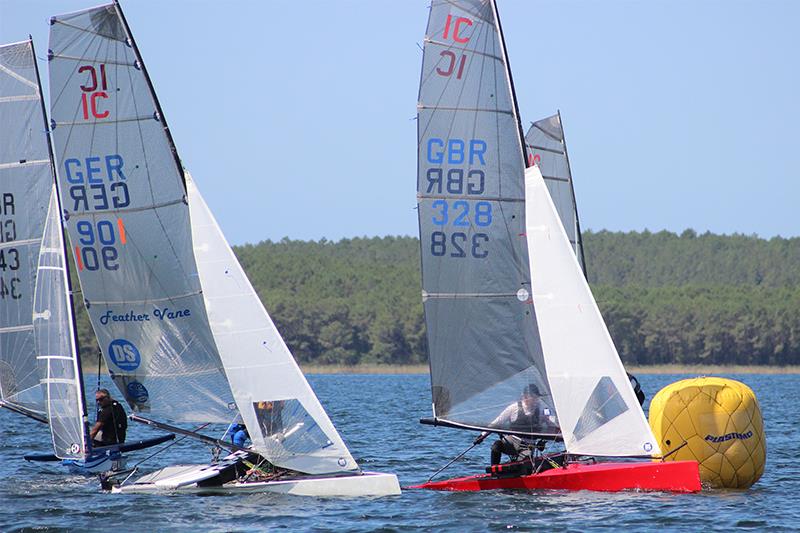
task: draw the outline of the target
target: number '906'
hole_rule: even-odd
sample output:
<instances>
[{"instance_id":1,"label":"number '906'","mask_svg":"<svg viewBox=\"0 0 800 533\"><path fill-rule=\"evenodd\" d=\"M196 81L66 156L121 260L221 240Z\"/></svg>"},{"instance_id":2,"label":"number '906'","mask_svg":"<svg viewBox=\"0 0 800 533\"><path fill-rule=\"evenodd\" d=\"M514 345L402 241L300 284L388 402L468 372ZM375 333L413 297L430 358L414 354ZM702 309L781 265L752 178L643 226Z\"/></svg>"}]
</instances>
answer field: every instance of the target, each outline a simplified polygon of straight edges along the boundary
<instances>
[{"instance_id":1,"label":"number '906'","mask_svg":"<svg viewBox=\"0 0 800 533\"><path fill-rule=\"evenodd\" d=\"M116 246L117 239L114 225L109 221L98 221L95 225L86 220L76 223L76 230L79 235L79 242L81 246L78 247L79 269L85 268L90 271L95 271L101 268L108 270L115 270L119 268L118 259L119 255Z\"/></svg>"}]
</instances>

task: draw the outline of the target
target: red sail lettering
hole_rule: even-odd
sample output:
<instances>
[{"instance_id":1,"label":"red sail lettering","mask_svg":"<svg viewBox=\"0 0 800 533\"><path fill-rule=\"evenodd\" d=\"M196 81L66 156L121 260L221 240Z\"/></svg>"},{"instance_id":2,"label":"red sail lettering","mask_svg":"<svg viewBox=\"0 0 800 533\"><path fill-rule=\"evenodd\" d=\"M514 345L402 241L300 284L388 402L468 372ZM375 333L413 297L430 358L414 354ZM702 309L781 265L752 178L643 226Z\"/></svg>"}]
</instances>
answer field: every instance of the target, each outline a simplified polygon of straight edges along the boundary
<instances>
[{"instance_id":1,"label":"red sail lettering","mask_svg":"<svg viewBox=\"0 0 800 533\"><path fill-rule=\"evenodd\" d=\"M99 91L92 94L91 99L91 105L92 115L96 118L100 119L105 118L109 116L109 111L107 110L103 111L102 113L98 112L97 105L97 99L100 98L107 99L108 97L107 93L103 91Z\"/></svg>"},{"instance_id":2,"label":"red sail lettering","mask_svg":"<svg viewBox=\"0 0 800 533\"><path fill-rule=\"evenodd\" d=\"M80 88L85 92L94 92L97 88L97 77L96 72L93 66L89 65L84 65L78 68L78 73L89 72L91 76L91 86L81 85Z\"/></svg>"},{"instance_id":3,"label":"red sail lettering","mask_svg":"<svg viewBox=\"0 0 800 533\"><path fill-rule=\"evenodd\" d=\"M458 42L463 44L469 42L469 37L463 38L460 37L460 28L461 24L465 24L468 26L472 26L473 22L469 19L463 17L459 17L456 21L453 33L453 37L454 41Z\"/></svg>"}]
</instances>

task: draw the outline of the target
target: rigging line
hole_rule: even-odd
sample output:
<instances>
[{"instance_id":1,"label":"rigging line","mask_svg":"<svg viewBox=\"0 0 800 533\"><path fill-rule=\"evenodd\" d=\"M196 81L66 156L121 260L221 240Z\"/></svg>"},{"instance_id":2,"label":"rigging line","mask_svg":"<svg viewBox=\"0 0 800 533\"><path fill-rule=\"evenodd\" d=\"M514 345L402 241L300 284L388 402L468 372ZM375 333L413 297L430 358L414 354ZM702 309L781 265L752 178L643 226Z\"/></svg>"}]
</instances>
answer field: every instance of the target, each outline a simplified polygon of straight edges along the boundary
<instances>
[{"instance_id":1,"label":"rigging line","mask_svg":"<svg viewBox=\"0 0 800 533\"><path fill-rule=\"evenodd\" d=\"M97 383L96 390L100 390L101 380L101 374L102 354L102 350L98 350L97 376Z\"/></svg>"},{"instance_id":2,"label":"rigging line","mask_svg":"<svg viewBox=\"0 0 800 533\"><path fill-rule=\"evenodd\" d=\"M479 437L473 444L454 458L444 466L431 475L427 482L431 482L435 476L443 471L465 455L485 439Z\"/></svg>"},{"instance_id":3,"label":"rigging line","mask_svg":"<svg viewBox=\"0 0 800 533\"><path fill-rule=\"evenodd\" d=\"M134 474L137 470L140 465L156 456L157 455L165 451L172 446L184 440L189 437L189 435L185 435L170 443L164 447L155 451L155 452L139 461L130 469L130 473L120 484L120 486L124 485ZM206 423L199 426L192 431L197 432L207 427L211 423Z\"/></svg>"}]
</instances>

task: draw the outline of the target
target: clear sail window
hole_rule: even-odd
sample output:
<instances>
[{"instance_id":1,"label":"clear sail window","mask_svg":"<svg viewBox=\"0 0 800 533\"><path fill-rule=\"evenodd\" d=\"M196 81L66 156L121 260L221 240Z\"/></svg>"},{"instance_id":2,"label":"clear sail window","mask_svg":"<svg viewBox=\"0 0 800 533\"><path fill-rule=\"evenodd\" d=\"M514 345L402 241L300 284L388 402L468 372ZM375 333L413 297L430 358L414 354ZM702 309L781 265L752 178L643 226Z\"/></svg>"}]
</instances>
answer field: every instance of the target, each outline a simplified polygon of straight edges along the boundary
<instances>
[{"instance_id":1,"label":"clear sail window","mask_svg":"<svg viewBox=\"0 0 800 533\"><path fill-rule=\"evenodd\" d=\"M283 451L290 454L306 454L329 447L332 443L310 415L296 398L286 400L273 400L254 402L253 406L260 431L268 448L274 451Z\"/></svg>"}]
</instances>

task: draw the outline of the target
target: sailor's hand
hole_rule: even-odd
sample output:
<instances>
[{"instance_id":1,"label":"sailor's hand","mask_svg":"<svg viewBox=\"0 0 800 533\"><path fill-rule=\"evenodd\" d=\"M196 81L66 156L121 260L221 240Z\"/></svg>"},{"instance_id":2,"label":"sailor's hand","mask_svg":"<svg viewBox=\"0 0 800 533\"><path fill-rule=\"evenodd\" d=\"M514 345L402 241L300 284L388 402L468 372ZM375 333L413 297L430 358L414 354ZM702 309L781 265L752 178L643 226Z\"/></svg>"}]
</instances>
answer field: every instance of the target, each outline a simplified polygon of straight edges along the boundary
<instances>
[{"instance_id":1,"label":"sailor's hand","mask_svg":"<svg viewBox=\"0 0 800 533\"><path fill-rule=\"evenodd\" d=\"M489 432L484 431L474 440L473 445L477 445L484 441L489 434Z\"/></svg>"}]
</instances>

